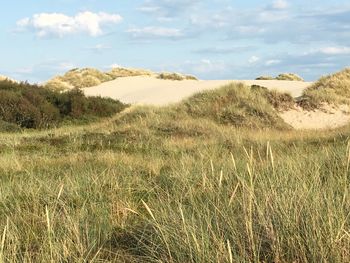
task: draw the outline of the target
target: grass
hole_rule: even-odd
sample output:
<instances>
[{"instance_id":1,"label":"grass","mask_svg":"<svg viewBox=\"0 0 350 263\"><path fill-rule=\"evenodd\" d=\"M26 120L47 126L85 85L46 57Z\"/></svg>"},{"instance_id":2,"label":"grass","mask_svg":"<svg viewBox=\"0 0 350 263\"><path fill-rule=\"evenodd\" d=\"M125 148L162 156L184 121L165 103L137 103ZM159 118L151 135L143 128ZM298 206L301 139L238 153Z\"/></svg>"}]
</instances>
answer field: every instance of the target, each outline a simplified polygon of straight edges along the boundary
<instances>
[{"instance_id":1,"label":"grass","mask_svg":"<svg viewBox=\"0 0 350 263\"><path fill-rule=\"evenodd\" d=\"M320 108L325 103L336 105L346 104L349 105L350 103L350 68L345 69L332 75L325 76L321 78L314 84L304 91L300 104L305 108L313 109L316 108Z\"/></svg>"},{"instance_id":2,"label":"grass","mask_svg":"<svg viewBox=\"0 0 350 263\"><path fill-rule=\"evenodd\" d=\"M177 81L188 80L198 80L197 78L191 75L185 75L178 73L170 73L164 72L159 74L158 74L157 78L165 80L173 80Z\"/></svg>"},{"instance_id":3,"label":"grass","mask_svg":"<svg viewBox=\"0 0 350 263\"><path fill-rule=\"evenodd\" d=\"M305 80L298 75L293 73L281 73L283 74L279 74L276 78L276 80L280 80L295 81L303 81Z\"/></svg>"},{"instance_id":4,"label":"grass","mask_svg":"<svg viewBox=\"0 0 350 263\"><path fill-rule=\"evenodd\" d=\"M265 76L260 76L255 79L257 80L274 80L275 78L271 76L263 75Z\"/></svg>"},{"instance_id":5,"label":"grass","mask_svg":"<svg viewBox=\"0 0 350 263\"><path fill-rule=\"evenodd\" d=\"M67 90L75 88L85 88L89 87L96 86L104 82L110 81L120 77L125 77L145 75L151 75L152 72L144 70L135 69L119 68L114 68L108 72L102 72L96 69L90 68L86 68L80 69L76 68L69 71L62 76L58 76L53 78L46 83L45 82L45 87L55 90Z\"/></svg>"},{"instance_id":6,"label":"grass","mask_svg":"<svg viewBox=\"0 0 350 263\"><path fill-rule=\"evenodd\" d=\"M76 88L86 88L96 86L108 81L111 81L121 77L149 76L154 76L160 79L181 80L197 80L197 78L193 76L189 75L184 75L176 73L155 73L151 71L139 69L134 69L124 68L118 67L120 68L114 68L107 72L103 72L96 69L91 68L73 69L69 71L62 76L57 76L51 79L43 85L50 90L63 91L70 90Z\"/></svg>"},{"instance_id":7,"label":"grass","mask_svg":"<svg viewBox=\"0 0 350 263\"><path fill-rule=\"evenodd\" d=\"M179 104L166 107L131 107L111 118L87 125L0 135L0 171L2 182L0 186L0 257L3 262L249 262L348 262L350 258L350 212L349 185L350 149L349 145L350 126L328 131L296 131L289 129L278 129L278 125L268 129L264 126L252 129L250 125L236 125L221 120L222 113L238 107L238 101L242 101L243 113L249 118L257 118L262 115L250 115L261 110L268 116L274 112L262 89L252 89L239 85L223 88L217 91L199 94Z\"/></svg>"},{"instance_id":8,"label":"grass","mask_svg":"<svg viewBox=\"0 0 350 263\"><path fill-rule=\"evenodd\" d=\"M277 80L294 81L303 81L305 80L298 75L294 73L282 73L275 77L267 76L260 76L255 79L258 80Z\"/></svg>"}]
</instances>

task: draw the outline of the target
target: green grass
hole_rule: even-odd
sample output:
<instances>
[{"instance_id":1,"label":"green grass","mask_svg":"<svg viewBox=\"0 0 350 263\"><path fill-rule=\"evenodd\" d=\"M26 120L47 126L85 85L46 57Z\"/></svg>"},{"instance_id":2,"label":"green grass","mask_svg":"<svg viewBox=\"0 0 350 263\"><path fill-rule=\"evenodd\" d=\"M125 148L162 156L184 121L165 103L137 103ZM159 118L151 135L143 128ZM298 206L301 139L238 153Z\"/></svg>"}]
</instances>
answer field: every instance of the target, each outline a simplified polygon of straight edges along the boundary
<instances>
[{"instance_id":1,"label":"green grass","mask_svg":"<svg viewBox=\"0 0 350 263\"><path fill-rule=\"evenodd\" d=\"M260 116L254 113L262 111L272 118L274 110L261 89L250 89L239 85L196 95L179 104L166 107L131 107L111 118L87 125L0 135L0 172L2 181L0 188L0 260L4 262L257 262L349 262L350 256L349 142L350 126L330 131L297 131L263 126L239 125L221 120L222 113L243 106L243 114L252 120Z\"/></svg>"}]
</instances>

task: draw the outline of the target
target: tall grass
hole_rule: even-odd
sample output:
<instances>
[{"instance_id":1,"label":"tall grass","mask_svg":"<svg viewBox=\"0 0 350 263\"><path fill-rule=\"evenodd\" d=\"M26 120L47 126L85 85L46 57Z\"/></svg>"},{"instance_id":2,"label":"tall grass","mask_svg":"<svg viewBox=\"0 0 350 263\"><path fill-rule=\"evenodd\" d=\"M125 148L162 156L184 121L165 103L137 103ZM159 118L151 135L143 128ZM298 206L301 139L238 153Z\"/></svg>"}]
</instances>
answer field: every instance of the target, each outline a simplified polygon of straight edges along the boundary
<instances>
[{"instance_id":1,"label":"tall grass","mask_svg":"<svg viewBox=\"0 0 350 263\"><path fill-rule=\"evenodd\" d=\"M92 125L41 131L25 131L20 134L0 134L0 260L4 262L244 262L348 262L350 258L350 220L349 178L350 148L349 143L350 127L329 131L303 131L268 129L252 129L247 126L236 126L221 122L209 115L189 114L186 102L166 108L138 107L132 108L111 119ZM221 95L217 100L198 95L188 101L204 102L220 102L222 107L227 107ZM223 89L217 93L224 95Z\"/></svg>"},{"instance_id":2,"label":"tall grass","mask_svg":"<svg viewBox=\"0 0 350 263\"><path fill-rule=\"evenodd\" d=\"M322 107L324 103L335 105L345 104L350 105L350 68L347 68L339 72L321 78L310 87L304 91L300 104L305 108L309 108L313 109Z\"/></svg>"}]
</instances>

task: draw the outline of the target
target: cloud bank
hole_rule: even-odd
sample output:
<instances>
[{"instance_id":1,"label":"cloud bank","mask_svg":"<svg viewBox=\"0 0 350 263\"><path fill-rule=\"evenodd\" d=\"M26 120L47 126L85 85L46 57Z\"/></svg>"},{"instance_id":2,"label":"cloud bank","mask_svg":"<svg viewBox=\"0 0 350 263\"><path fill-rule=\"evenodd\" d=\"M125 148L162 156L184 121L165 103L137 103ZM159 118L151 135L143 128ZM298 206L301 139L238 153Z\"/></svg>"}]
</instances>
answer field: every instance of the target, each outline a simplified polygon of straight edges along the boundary
<instances>
[{"instance_id":1,"label":"cloud bank","mask_svg":"<svg viewBox=\"0 0 350 263\"><path fill-rule=\"evenodd\" d=\"M27 17L17 21L17 25L20 30L35 30L37 37L47 37L51 36L58 37L63 37L69 35L83 33L87 34L93 37L101 35L104 33L103 29L105 26L117 24L121 22L123 18L118 14L110 14L102 12L95 13L87 11L85 12L80 12L74 16L70 16L60 13L44 13L34 14L31 18Z\"/></svg>"}]
</instances>

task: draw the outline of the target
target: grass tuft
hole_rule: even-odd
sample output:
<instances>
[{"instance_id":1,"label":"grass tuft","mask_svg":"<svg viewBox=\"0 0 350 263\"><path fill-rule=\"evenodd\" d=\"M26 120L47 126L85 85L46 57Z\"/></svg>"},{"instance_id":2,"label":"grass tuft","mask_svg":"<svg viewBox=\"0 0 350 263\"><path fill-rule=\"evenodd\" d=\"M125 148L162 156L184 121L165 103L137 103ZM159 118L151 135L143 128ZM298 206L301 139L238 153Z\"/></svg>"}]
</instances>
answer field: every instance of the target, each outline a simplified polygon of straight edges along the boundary
<instances>
[{"instance_id":1,"label":"grass tuft","mask_svg":"<svg viewBox=\"0 0 350 263\"><path fill-rule=\"evenodd\" d=\"M310 109L320 108L325 103L336 105L345 104L350 105L350 67L343 70L334 74L322 77L315 83L304 91L302 97L300 101L300 105L305 108Z\"/></svg>"}]
</instances>

